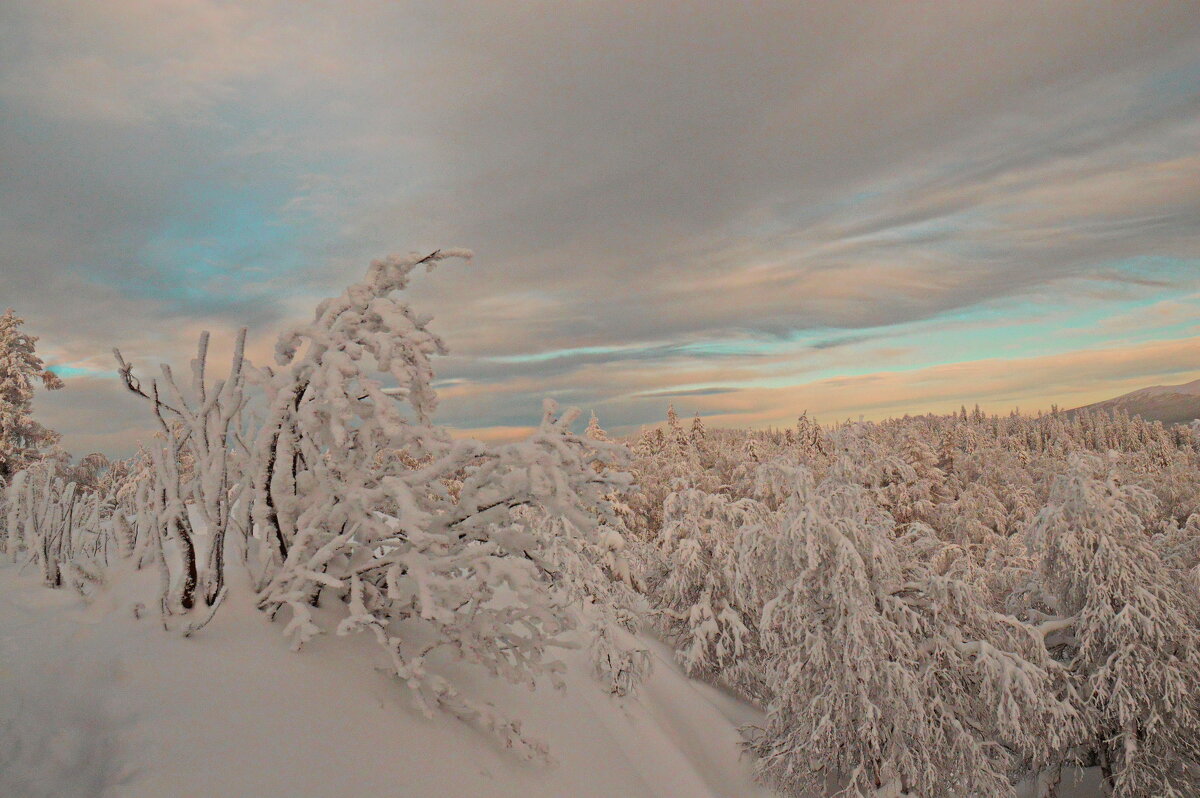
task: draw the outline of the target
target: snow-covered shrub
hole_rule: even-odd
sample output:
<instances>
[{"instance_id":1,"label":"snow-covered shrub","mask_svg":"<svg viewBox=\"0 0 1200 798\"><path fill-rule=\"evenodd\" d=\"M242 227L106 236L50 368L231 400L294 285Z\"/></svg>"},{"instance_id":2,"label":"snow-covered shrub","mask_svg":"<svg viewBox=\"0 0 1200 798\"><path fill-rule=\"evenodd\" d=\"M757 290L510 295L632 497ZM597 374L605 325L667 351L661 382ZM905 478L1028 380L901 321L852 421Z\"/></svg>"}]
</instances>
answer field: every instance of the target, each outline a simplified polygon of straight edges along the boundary
<instances>
[{"instance_id":1,"label":"snow-covered shrub","mask_svg":"<svg viewBox=\"0 0 1200 798\"><path fill-rule=\"evenodd\" d=\"M1185 767L1200 761L1200 601L1179 571L1165 563L1154 547L1144 519L1153 515L1155 499L1144 487L1119 484L1107 462L1092 455L1074 455L1069 472L1055 481L1048 504L1037 518L1030 534L1031 544L1041 557L1040 578L1044 613L1036 614L1047 641L1075 678L1080 707L1090 721L1086 735L1078 741L1085 761L1095 761L1102 768L1107 786L1116 796L1181 796L1194 794L1195 784Z\"/></svg>"},{"instance_id":2,"label":"snow-covered shrub","mask_svg":"<svg viewBox=\"0 0 1200 798\"><path fill-rule=\"evenodd\" d=\"M432 654L447 654L483 668L495 676L532 686L540 676L555 681L562 666L549 652L578 621L569 606L571 588L585 544L601 546L612 514L604 496L627 486L627 477L604 466L624 459L622 447L573 433L577 410L560 415L553 402L547 402L540 427L525 442L497 445L452 437L430 420L436 404L430 358L446 350L422 317L393 295L407 286L412 270L469 253L443 250L426 257L389 258L372 263L365 280L319 306L312 321L280 337L275 366L254 375L265 391L267 412L253 444L255 477L253 517L268 547L258 605L273 615L286 609L289 619L284 631L298 647L323 630L313 609L328 595L344 603L347 612L336 628L339 634L368 630L385 650L393 669L425 712L440 708L491 731L507 745L533 757L546 754L543 745L522 735L519 724L470 699L454 684L427 666ZM579 546L554 540L559 535L580 539Z\"/></svg>"},{"instance_id":3,"label":"snow-covered shrub","mask_svg":"<svg viewBox=\"0 0 1200 798\"><path fill-rule=\"evenodd\" d=\"M569 609L576 617L574 623L582 629L587 639L594 675L615 696L633 695L651 672L651 654L632 636L642 628L643 616L639 594L634 588L626 557L626 540L612 517L600 527L598 536L582 536L569 528L566 519L530 508L523 508L516 517L528 518L540 538L546 541L544 572L569 600Z\"/></svg>"},{"instance_id":4,"label":"snow-covered shrub","mask_svg":"<svg viewBox=\"0 0 1200 798\"><path fill-rule=\"evenodd\" d=\"M532 686L541 678L557 683L562 666L551 654L576 630L585 637L597 672L614 694L630 694L649 671L651 657L633 638L642 616L626 549L627 529L614 504L629 487L627 448L608 439L596 422L584 437L572 430L579 413L546 402L540 427L523 442L495 445L454 437L431 421L436 402L431 359L446 348L408 304L396 298L414 269L470 253L441 250L425 257L390 258L372 263L365 279L317 307L314 319L279 338L274 367L255 368L243 359L245 330L239 334L226 378L213 381L208 374L208 334L202 335L186 386L163 364L158 377L143 383L119 352L115 353L125 387L148 402L160 431L124 464L90 458L73 467L64 455L17 473L2 490L3 549L13 558L25 552L53 587L67 582L86 594L107 579L102 566L112 557L130 557L135 567L157 565L164 625L176 616L188 635L211 620L225 593L229 555L246 561L263 611L288 616L284 631L298 647L328 627L342 634L369 630L384 648L394 671L423 710L443 709L487 729L528 756L545 756L545 748L489 706L473 701L429 663L450 656L478 666L498 677ZM87 483L83 491L61 475L80 475ZM335 617L314 611L325 604Z\"/></svg>"},{"instance_id":5,"label":"snow-covered shrub","mask_svg":"<svg viewBox=\"0 0 1200 798\"><path fill-rule=\"evenodd\" d=\"M150 403L161 432L148 448L150 485L139 497L139 521L149 523L149 539L162 574L160 603L164 616L185 615L196 609L210 618L225 594L225 565L227 533L236 524L244 537L249 519L235 519L235 508L248 509L244 475L245 460L239 435L241 414L246 405L244 366L245 329L236 338L229 374L212 383L207 372L209 333L201 333L196 358L192 360L189 390L182 389L168 364L160 365L161 375L144 387L118 349L114 352L125 388ZM170 543L176 556L168 557L164 548ZM194 620L186 628L195 629Z\"/></svg>"},{"instance_id":6,"label":"snow-covered shrub","mask_svg":"<svg viewBox=\"0 0 1200 798\"><path fill-rule=\"evenodd\" d=\"M801 469L795 469L795 495L783 504L776 523L749 533L742 554L764 564L761 570L744 566L748 594L766 597L760 627L769 665L767 724L753 744L760 771L769 782L799 795L837 789L848 795L1012 795L1010 773L1025 761L1042 763L1074 725L1073 709L1058 698L1061 675L1036 638L1019 621L994 614L975 588L959 580L934 574L901 553L911 542L893 538L894 522L865 487L835 479L816 482Z\"/></svg>"},{"instance_id":7,"label":"snow-covered shrub","mask_svg":"<svg viewBox=\"0 0 1200 798\"><path fill-rule=\"evenodd\" d=\"M659 542L664 565L651 586L664 633L676 646L677 657L688 674L722 682L744 694L757 698L763 697L757 624L758 608L745 607L736 599L735 588L738 538L747 527L762 522L768 511L764 506L750 499L731 500L727 495L709 493L693 488L684 488L668 496L664 506L664 525Z\"/></svg>"},{"instance_id":8,"label":"snow-covered shrub","mask_svg":"<svg viewBox=\"0 0 1200 798\"><path fill-rule=\"evenodd\" d=\"M67 583L84 592L84 585L101 580L95 561L107 562L109 554L110 536L107 531L104 517L105 503L101 495L78 492L76 485L58 476L54 463L41 463L16 474L5 492L6 550L10 559L16 561L22 554L38 564L43 581L49 587L60 587Z\"/></svg>"}]
</instances>

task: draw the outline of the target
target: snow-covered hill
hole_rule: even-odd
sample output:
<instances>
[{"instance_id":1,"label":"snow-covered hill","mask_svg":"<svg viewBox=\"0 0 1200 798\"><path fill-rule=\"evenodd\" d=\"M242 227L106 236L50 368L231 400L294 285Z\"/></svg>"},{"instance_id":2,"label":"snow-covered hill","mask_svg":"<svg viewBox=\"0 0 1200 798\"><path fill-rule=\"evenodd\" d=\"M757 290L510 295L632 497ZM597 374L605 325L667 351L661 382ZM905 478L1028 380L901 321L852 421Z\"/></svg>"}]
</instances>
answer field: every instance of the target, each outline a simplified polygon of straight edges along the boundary
<instances>
[{"instance_id":1,"label":"snow-covered hill","mask_svg":"<svg viewBox=\"0 0 1200 798\"><path fill-rule=\"evenodd\" d=\"M1149 387L1077 409L1108 412L1120 410L1130 415L1138 415L1150 421L1160 421L1165 424L1188 423L1200 417L1200 379L1180 385L1161 385Z\"/></svg>"},{"instance_id":2,"label":"snow-covered hill","mask_svg":"<svg viewBox=\"0 0 1200 798\"><path fill-rule=\"evenodd\" d=\"M360 650L341 641L315 640L301 653L292 652L243 591L200 634L186 639L162 631L155 616L136 620L131 610L149 575L142 573L88 605L67 591L49 590L13 566L0 563L0 796L7 798L323 798L328 795L415 798L769 798L773 793L752 781L736 728L763 720L757 709L681 673L667 648L651 640L656 672L636 699L610 699L587 674L586 656L568 651L567 690L530 693L482 678L476 685L481 694L526 720L529 731L549 741L556 764L545 766L522 761L484 735L441 713L428 720L412 709L403 690L385 673L364 669L363 660L376 652L365 640ZM1062 798L1096 798L1095 773L1066 779Z\"/></svg>"},{"instance_id":3,"label":"snow-covered hill","mask_svg":"<svg viewBox=\"0 0 1200 798\"><path fill-rule=\"evenodd\" d=\"M590 676L583 652L565 651L567 689L529 692L482 676L471 685L475 693L525 721L526 731L547 741L557 762L549 766L525 762L470 727L442 713L428 720L410 707L407 691L386 673L371 670L378 646L319 637L297 654L243 594L235 593L210 626L188 639L163 631L155 614L136 621L132 604L155 590L146 573L126 574L89 606L68 591L48 589L10 565L0 567L0 795L10 798L147 798L387 796L410 798L465 796L639 798L737 798L770 794L752 782L749 763L739 756L738 725L759 721L756 710L680 673L666 648L655 645L655 673L636 699L611 699Z\"/></svg>"}]
</instances>

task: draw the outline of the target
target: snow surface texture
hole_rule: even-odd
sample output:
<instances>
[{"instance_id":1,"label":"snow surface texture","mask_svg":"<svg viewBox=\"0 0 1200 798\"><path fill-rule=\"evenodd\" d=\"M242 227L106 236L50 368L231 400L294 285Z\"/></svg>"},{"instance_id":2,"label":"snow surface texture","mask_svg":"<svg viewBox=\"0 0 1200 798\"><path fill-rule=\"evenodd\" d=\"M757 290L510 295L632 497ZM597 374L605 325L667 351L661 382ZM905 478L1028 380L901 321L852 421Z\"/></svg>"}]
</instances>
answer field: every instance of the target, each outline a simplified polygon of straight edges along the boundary
<instances>
[{"instance_id":1,"label":"snow surface texture","mask_svg":"<svg viewBox=\"0 0 1200 798\"><path fill-rule=\"evenodd\" d=\"M0 566L0 797L17 798L309 797L352 795L421 797L484 796L531 798L570 796L706 798L772 795L751 781L749 763L739 756L738 726L763 722L758 710L680 672L668 648L649 640L656 670L636 699L610 699L598 688L582 652L568 652L567 691L525 692L486 678L478 686L491 700L517 708L533 729L550 741L557 765L545 767L525 762L498 748L487 736L444 714L427 720L414 710L387 673L364 674L358 654L342 641L319 638L301 653L291 652L243 592L237 593L209 627L190 640L163 633L152 618L133 619L132 606L139 592L154 593L145 572L85 605L71 592L48 590L13 565ZM1061 798L1100 797L1095 771L1077 781L1067 776Z\"/></svg>"},{"instance_id":2,"label":"snow surface texture","mask_svg":"<svg viewBox=\"0 0 1200 798\"><path fill-rule=\"evenodd\" d=\"M762 722L754 709L680 673L668 648L649 642L656 660L654 673L636 699L611 699L591 676L585 651L565 651L567 689L530 692L483 676L472 687L478 695L522 718L529 730L550 742L554 766L526 762L501 749L486 735L449 716L421 717L390 674L362 670L363 657L379 658L371 641L318 637L301 652L289 652L286 641L254 607L245 585L236 584L229 600L211 624L191 639L164 633L153 615L135 620L132 605L155 594L153 573L121 574L88 605L69 592L42 588L33 573L0 564L0 796L7 798L187 797L454 796L551 796L732 798L770 795L752 781L750 763L739 757L738 725Z\"/></svg>"}]
</instances>

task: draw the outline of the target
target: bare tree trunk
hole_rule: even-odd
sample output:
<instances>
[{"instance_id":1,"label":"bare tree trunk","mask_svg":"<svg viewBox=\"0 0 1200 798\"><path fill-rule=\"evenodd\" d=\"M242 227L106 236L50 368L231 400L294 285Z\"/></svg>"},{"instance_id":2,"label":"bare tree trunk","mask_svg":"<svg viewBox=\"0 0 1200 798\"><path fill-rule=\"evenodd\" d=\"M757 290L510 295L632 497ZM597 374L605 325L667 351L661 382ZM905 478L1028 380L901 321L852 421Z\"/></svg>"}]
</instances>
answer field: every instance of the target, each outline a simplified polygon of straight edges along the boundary
<instances>
[{"instance_id":1,"label":"bare tree trunk","mask_svg":"<svg viewBox=\"0 0 1200 798\"><path fill-rule=\"evenodd\" d=\"M207 567L208 575L204 598L206 606L212 606L225 585L225 560L223 551L225 543L225 529L220 529L212 537Z\"/></svg>"},{"instance_id":2,"label":"bare tree trunk","mask_svg":"<svg viewBox=\"0 0 1200 798\"><path fill-rule=\"evenodd\" d=\"M189 532L183 525L187 522L183 519L176 519L175 524L175 537L179 544L181 557L183 561L184 578L180 590L179 603L184 610L189 610L194 606L198 575L197 568L197 561L194 543Z\"/></svg>"}]
</instances>

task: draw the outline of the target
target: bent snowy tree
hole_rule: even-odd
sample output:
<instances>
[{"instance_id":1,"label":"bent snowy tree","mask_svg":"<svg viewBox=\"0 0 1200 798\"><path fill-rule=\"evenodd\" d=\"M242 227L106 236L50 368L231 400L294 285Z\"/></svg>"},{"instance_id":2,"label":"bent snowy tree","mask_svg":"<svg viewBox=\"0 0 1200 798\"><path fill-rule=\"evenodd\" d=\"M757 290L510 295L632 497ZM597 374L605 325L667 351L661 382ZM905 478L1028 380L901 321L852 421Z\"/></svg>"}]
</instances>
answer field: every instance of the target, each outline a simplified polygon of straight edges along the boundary
<instances>
[{"instance_id":1,"label":"bent snowy tree","mask_svg":"<svg viewBox=\"0 0 1200 798\"><path fill-rule=\"evenodd\" d=\"M604 466L624 459L620 447L572 433L575 410L560 416L549 402L539 429L524 442L495 446L471 439L456 439L430 421L436 405L431 358L447 350L422 317L393 295L407 286L412 270L470 253L452 249L421 257L393 258L373 262L365 280L319 306L312 321L280 337L274 366L255 375L266 392L267 415L255 438L254 517L265 543L260 607L272 613L286 608L291 615L285 631L298 647L321 630L312 610L330 590L351 612L338 626L339 633L368 630L386 650L396 675L409 686L422 710L440 707L484 727L530 756L545 754L543 746L523 737L517 724L476 703L426 666L430 655L443 651L512 681L532 683L539 675L554 678L562 665L547 656L550 645L576 622L558 578L584 570L562 568L547 530L595 541L612 515L604 496L627 485L627 477ZM565 522L550 526L532 521L541 516Z\"/></svg>"},{"instance_id":2,"label":"bent snowy tree","mask_svg":"<svg viewBox=\"0 0 1200 798\"><path fill-rule=\"evenodd\" d=\"M256 369L243 359L245 330L238 337L228 377L211 384L206 373L208 335L202 335L188 390L179 385L168 366L144 386L118 351L117 358L126 387L150 403L161 431L147 458L152 482L133 521L150 518L151 547L163 575L163 618L203 611L205 623L225 594L226 547L234 543L247 562L262 611L288 616L284 631L297 648L324 629L318 609L328 597L344 609L333 621L339 634L368 630L384 648L395 672L426 713L439 707L496 734L505 744L531 756L546 756L545 746L522 735L519 724L472 700L429 665L431 657L455 656L510 681L532 684L541 676L557 683L562 666L549 652L586 617L597 662L615 692L627 692L646 670L645 652L614 642L637 623L618 559L623 543L608 499L627 488L630 478L616 469L628 458L623 446L577 434L571 429L579 414L546 402L540 427L524 441L500 445L454 437L431 421L437 403L431 359L447 350L422 317L398 297L415 269L471 255L460 249L372 262L365 278L318 306L312 319L279 337L273 365Z\"/></svg>"}]
</instances>

